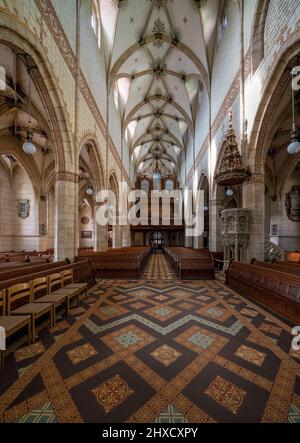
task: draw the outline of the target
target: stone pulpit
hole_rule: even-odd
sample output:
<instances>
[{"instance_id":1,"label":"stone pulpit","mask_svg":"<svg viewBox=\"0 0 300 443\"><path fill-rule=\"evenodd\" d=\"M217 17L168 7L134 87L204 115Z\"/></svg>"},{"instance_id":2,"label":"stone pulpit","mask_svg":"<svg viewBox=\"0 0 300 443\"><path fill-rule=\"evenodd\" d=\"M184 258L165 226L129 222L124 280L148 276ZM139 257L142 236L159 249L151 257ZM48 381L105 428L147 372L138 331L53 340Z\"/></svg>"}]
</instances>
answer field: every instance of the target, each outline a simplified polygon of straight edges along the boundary
<instances>
[{"instance_id":1,"label":"stone pulpit","mask_svg":"<svg viewBox=\"0 0 300 443\"><path fill-rule=\"evenodd\" d=\"M224 259L226 262L232 260L239 261L243 262L246 261L246 250L248 245L249 233L249 211L244 209L226 209L221 212L221 219L223 230L222 230L224 249Z\"/></svg>"}]
</instances>

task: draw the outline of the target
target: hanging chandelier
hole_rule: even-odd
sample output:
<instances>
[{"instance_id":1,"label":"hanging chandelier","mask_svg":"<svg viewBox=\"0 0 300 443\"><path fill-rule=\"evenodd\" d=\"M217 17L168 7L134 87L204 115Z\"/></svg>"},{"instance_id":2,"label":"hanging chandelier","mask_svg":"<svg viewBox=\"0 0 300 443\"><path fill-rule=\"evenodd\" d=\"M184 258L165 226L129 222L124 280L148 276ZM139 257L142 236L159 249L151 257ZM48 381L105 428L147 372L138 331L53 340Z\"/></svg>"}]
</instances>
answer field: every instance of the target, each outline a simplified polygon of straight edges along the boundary
<instances>
[{"instance_id":1,"label":"hanging chandelier","mask_svg":"<svg viewBox=\"0 0 300 443\"><path fill-rule=\"evenodd\" d=\"M35 154L37 149L33 142L32 122L31 121L31 111L32 107L31 100L31 74L33 67L29 65L28 67L27 65L27 70L29 77L29 113L28 128L27 133L26 140L23 145L23 150L26 154L30 155L34 155Z\"/></svg>"},{"instance_id":2,"label":"hanging chandelier","mask_svg":"<svg viewBox=\"0 0 300 443\"><path fill-rule=\"evenodd\" d=\"M94 194L94 190L92 184L90 183L87 188L86 190L86 194L90 196L92 196Z\"/></svg>"},{"instance_id":3,"label":"hanging chandelier","mask_svg":"<svg viewBox=\"0 0 300 443\"><path fill-rule=\"evenodd\" d=\"M226 196L228 197L232 197L234 195L234 191L230 188L226 188L225 191Z\"/></svg>"},{"instance_id":4,"label":"hanging chandelier","mask_svg":"<svg viewBox=\"0 0 300 443\"><path fill-rule=\"evenodd\" d=\"M300 151L300 143L298 131L297 132L295 121L295 99L293 85L294 75L296 75L295 68L294 68L291 73L292 77L292 123L291 140L290 144L288 146L287 150L290 155L294 155L299 153Z\"/></svg>"},{"instance_id":5,"label":"hanging chandelier","mask_svg":"<svg viewBox=\"0 0 300 443\"><path fill-rule=\"evenodd\" d=\"M218 185L225 186L233 186L242 184L249 176L249 170L243 164L241 155L239 151L238 144L234 128L233 129L232 113L232 109L229 112L229 126L226 139L226 144L222 160L218 171L215 177L215 181Z\"/></svg>"}]
</instances>

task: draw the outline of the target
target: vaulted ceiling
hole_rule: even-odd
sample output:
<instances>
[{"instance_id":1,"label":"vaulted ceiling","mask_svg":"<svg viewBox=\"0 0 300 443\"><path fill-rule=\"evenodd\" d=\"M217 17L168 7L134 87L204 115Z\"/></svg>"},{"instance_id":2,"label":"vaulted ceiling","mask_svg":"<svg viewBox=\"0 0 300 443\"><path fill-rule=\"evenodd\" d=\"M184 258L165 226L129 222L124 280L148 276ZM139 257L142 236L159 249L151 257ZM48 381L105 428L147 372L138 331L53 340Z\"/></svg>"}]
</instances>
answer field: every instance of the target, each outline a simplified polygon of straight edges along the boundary
<instances>
[{"instance_id":1,"label":"vaulted ceiling","mask_svg":"<svg viewBox=\"0 0 300 443\"><path fill-rule=\"evenodd\" d=\"M180 154L186 148L189 137L194 137L195 119L205 87L209 92L209 83L211 62L214 49L220 1L218 0L138 0L100 0L103 31L102 39L106 55L110 87L121 115L123 135L127 141L131 157L135 167L135 172L144 173L154 168L158 160L161 168L172 173L177 173L180 167Z\"/></svg>"}]
</instances>

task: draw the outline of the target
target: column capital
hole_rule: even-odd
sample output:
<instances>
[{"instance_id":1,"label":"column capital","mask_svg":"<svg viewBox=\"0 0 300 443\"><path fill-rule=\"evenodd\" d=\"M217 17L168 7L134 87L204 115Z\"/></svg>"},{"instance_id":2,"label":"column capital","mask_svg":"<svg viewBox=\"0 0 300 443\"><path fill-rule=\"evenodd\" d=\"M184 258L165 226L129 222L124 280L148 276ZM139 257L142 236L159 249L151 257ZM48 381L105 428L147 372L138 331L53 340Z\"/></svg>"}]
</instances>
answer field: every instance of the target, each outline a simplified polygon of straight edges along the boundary
<instances>
[{"instance_id":1,"label":"column capital","mask_svg":"<svg viewBox=\"0 0 300 443\"><path fill-rule=\"evenodd\" d=\"M60 171L56 173L55 178L56 181L62 181L74 183L79 183L79 175L72 172L66 171Z\"/></svg>"},{"instance_id":2,"label":"column capital","mask_svg":"<svg viewBox=\"0 0 300 443\"><path fill-rule=\"evenodd\" d=\"M245 183L244 181L244 186L247 186L249 184L264 184L265 182L265 178L263 174L259 173L253 173Z\"/></svg>"}]
</instances>

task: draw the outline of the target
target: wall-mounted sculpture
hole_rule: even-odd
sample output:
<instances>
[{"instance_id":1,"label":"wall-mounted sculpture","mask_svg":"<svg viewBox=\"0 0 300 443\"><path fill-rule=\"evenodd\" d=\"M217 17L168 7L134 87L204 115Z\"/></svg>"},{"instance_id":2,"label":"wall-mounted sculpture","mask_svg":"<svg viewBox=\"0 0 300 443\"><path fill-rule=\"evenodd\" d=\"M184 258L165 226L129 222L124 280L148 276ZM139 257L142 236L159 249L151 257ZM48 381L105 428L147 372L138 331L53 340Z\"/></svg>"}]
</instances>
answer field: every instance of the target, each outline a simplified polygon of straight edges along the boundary
<instances>
[{"instance_id":1,"label":"wall-mounted sculpture","mask_svg":"<svg viewBox=\"0 0 300 443\"><path fill-rule=\"evenodd\" d=\"M291 190L286 196L286 200L285 202L286 206L286 210L287 216L291 221L296 222L300 222L300 185L294 185Z\"/></svg>"}]
</instances>

